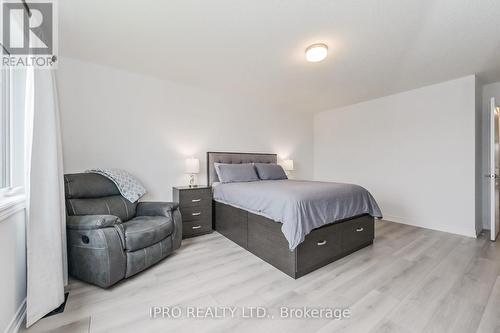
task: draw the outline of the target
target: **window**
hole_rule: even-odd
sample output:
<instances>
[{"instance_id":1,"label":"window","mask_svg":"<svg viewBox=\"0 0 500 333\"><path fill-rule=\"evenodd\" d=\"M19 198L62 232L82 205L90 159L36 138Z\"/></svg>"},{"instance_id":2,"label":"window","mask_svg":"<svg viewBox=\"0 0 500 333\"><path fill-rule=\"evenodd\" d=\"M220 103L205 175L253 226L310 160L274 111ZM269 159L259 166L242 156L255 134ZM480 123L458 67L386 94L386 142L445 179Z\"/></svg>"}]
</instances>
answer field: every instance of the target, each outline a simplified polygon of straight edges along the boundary
<instances>
[{"instance_id":1,"label":"window","mask_svg":"<svg viewBox=\"0 0 500 333\"><path fill-rule=\"evenodd\" d=\"M2 194L18 194L22 188L24 183L24 133L26 74L26 70L22 69L9 70L3 68L0 72L0 165L0 199Z\"/></svg>"},{"instance_id":2,"label":"window","mask_svg":"<svg viewBox=\"0 0 500 333\"><path fill-rule=\"evenodd\" d=\"M0 69L0 223L7 218L7 217L25 207L24 184L24 158L25 110L26 70L22 69Z\"/></svg>"},{"instance_id":3,"label":"window","mask_svg":"<svg viewBox=\"0 0 500 333\"><path fill-rule=\"evenodd\" d=\"M8 69L1 70L0 91L1 89L0 98L1 109L0 130L0 155L1 159L0 168L0 189L10 188L11 184L11 156L10 151L11 145L10 141L11 123L10 100L10 73Z\"/></svg>"}]
</instances>

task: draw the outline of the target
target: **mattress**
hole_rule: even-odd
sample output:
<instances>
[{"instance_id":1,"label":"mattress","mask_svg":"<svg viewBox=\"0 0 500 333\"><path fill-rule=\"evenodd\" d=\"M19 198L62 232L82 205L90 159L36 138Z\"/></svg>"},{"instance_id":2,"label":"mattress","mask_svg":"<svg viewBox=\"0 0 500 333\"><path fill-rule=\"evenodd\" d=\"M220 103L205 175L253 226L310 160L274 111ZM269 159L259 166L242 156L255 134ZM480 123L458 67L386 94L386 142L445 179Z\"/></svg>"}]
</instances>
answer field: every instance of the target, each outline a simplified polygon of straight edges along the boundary
<instances>
[{"instance_id":1,"label":"mattress","mask_svg":"<svg viewBox=\"0 0 500 333\"><path fill-rule=\"evenodd\" d=\"M328 224L358 216L368 214L376 218L382 218L382 214L377 203L369 191L359 185L328 182L293 180L271 180L248 182L226 183L218 183L213 185L213 197L215 201L233 206L268 218L282 224L281 229L289 244L290 250L294 250L312 230Z\"/></svg>"}]
</instances>

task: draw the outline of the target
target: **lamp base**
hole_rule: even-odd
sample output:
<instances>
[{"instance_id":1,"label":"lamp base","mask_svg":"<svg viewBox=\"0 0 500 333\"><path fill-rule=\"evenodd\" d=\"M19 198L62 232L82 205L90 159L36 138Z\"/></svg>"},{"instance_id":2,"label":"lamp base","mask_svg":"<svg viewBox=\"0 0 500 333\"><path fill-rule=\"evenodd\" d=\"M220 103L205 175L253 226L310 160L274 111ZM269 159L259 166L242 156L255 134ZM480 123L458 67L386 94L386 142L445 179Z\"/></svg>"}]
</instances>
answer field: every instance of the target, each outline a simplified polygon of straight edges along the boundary
<instances>
[{"instance_id":1,"label":"lamp base","mask_svg":"<svg viewBox=\"0 0 500 333\"><path fill-rule=\"evenodd\" d=\"M195 176L194 174L190 174L189 187L192 188L198 187L198 186L195 181Z\"/></svg>"}]
</instances>

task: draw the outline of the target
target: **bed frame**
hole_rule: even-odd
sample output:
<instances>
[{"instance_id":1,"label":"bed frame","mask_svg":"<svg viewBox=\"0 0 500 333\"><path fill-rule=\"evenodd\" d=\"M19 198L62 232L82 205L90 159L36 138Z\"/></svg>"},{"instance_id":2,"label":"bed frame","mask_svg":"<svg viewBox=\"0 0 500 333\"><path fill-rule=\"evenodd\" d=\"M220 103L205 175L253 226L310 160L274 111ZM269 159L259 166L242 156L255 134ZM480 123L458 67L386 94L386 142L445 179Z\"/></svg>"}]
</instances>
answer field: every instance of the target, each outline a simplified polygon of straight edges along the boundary
<instances>
[{"instance_id":1,"label":"bed frame","mask_svg":"<svg viewBox=\"0 0 500 333\"><path fill-rule=\"evenodd\" d=\"M304 275L373 243L374 235L374 218L368 215L363 215L329 224L313 230L293 252L289 250L288 243L281 230L281 224L259 215L247 211L214 201L214 229L224 236L288 275L296 279ZM214 167L214 163L277 163L277 154L207 152L207 170L208 186L219 180Z\"/></svg>"}]
</instances>

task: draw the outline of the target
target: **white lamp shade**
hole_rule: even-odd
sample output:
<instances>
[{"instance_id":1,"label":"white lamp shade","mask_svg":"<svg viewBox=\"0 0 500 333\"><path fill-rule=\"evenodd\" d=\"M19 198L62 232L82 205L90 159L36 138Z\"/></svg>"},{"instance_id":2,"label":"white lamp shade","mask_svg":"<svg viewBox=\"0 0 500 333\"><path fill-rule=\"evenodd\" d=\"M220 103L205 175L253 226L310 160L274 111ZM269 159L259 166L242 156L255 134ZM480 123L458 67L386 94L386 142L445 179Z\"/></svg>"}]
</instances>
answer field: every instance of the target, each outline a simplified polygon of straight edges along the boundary
<instances>
[{"instance_id":1,"label":"white lamp shade","mask_svg":"<svg viewBox=\"0 0 500 333\"><path fill-rule=\"evenodd\" d=\"M289 159L288 160L284 160L282 164L283 167L285 171L293 171L294 169L294 165L293 160Z\"/></svg>"},{"instance_id":2,"label":"white lamp shade","mask_svg":"<svg viewBox=\"0 0 500 333\"><path fill-rule=\"evenodd\" d=\"M189 158L185 160L185 173L192 174L198 174L200 171L200 166L199 159L195 158Z\"/></svg>"}]
</instances>

